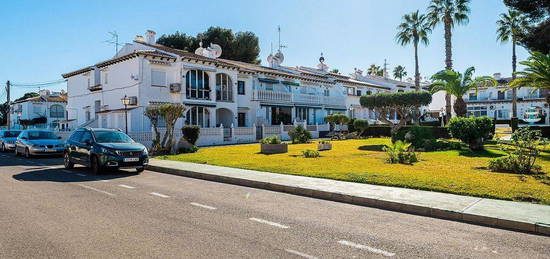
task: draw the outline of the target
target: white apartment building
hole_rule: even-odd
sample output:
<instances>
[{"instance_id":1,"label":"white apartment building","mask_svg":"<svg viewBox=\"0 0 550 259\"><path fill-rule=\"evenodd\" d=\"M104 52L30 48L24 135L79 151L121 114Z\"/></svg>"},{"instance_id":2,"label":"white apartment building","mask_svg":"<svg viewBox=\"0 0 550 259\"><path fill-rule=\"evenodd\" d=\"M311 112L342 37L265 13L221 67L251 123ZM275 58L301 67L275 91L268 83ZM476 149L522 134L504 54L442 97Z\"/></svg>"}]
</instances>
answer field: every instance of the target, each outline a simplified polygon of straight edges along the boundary
<instances>
[{"instance_id":1,"label":"white apartment building","mask_svg":"<svg viewBox=\"0 0 550 259\"><path fill-rule=\"evenodd\" d=\"M28 128L60 129L64 129L66 124L66 116L67 94L63 91L59 92L55 92L47 90L40 90L37 97L29 98L12 103L10 109L11 114L10 117L10 125L15 129L22 129L21 120L33 120L40 122L33 125L29 125Z\"/></svg>"},{"instance_id":2,"label":"white apartment building","mask_svg":"<svg viewBox=\"0 0 550 259\"><path fill-rule=\"evenodd\" d=\"M357 118L375 120L374 114L359 105L359 96L386 91L415 90L411 84L380 78L367 78L357 72L349 76L330 73L322 56L317 68L299 66L291 67L281 65L285 57L280 51L268 57L269 66L256 65L219 58L223 50L215 44L205 48L201 46L193 53L166 47L155 43L155 32L147 31L146 38L139 36L131 43L126 44L114 58L62 75L67 80L68 102L67 111L72 128L87 126L125 129L127 114L129 132L151 132L150 121L142 114L147 106L168 103L182 103L186 108L183 118L177 122L176 128L180 128L184 125L198 125L204 128L224 128L287 125L302 123L309 125L325 124L324 117L332 113L345 113ZM120 100L126 96L131 99L131 104L126 109Z\"/></svg>"},{"instance_id":3,"label":"white apartment building","mask_svg":"<svg viewBox=\"0 0 550 259\"><path fill-rule=\"evenodd\" d=\"M512 91L508 86L512 79L511 78L503 78L500 73L495 73L494 78L498 83L497 87L481 88L477 90L472 90L463 97L467 105L468 116L488 116L494 119L504 121L510 121L512 114ZM527 124L527 118L532 117L532 113L537 112L537 117L541 119L534 124L549 125L548 110L548 105L545 100L546 92L531 88L521 88L517 90L517 114L521 124Z\"/></svg>"}]
</instances>

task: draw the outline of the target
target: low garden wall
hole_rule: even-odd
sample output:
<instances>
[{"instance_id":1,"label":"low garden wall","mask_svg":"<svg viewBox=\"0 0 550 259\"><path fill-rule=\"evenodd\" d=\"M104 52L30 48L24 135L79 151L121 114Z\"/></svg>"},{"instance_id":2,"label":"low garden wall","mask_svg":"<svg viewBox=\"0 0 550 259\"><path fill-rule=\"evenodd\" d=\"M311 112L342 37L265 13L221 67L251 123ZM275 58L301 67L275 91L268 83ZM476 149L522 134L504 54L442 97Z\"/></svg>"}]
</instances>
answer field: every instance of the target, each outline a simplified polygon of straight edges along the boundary
<instances>
[{"instance_id":1,"label":"low garden wall","mask_svg":"<svg viewBox=\"0 0 550 259\"><path fill-rule=\"evenodd\" d=\"M376 137L391 137L391 129L389 126L377 125L373 126L369 126L365 132L366 137L367 136ZM432 135L436 138L450 138L449 132L447 128L438 126L439 127L424 126L420 126L418 127L424 128L428 128L432 131ZM412 126L404 126L399 130L402 131L409 131Z\"/></svg>"}]
</instances>

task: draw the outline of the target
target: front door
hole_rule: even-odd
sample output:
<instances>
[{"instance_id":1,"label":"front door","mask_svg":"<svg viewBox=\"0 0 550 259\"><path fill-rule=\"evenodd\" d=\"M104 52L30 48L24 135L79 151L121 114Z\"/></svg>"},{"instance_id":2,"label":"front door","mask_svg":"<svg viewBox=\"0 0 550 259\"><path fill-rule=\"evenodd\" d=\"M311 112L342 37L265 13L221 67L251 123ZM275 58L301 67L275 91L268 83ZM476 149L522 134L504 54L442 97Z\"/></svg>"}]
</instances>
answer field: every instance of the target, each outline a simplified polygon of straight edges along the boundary
<instances>
[{"instance_id":1,"label":"front door","mask_svg":"<svg viewBox=\"0 0 550 259\"><path fill-rule=\"evenodd\" d=\"M246 127L246 113L238 113L238 127Z\"/></svg>"}]
</instances>

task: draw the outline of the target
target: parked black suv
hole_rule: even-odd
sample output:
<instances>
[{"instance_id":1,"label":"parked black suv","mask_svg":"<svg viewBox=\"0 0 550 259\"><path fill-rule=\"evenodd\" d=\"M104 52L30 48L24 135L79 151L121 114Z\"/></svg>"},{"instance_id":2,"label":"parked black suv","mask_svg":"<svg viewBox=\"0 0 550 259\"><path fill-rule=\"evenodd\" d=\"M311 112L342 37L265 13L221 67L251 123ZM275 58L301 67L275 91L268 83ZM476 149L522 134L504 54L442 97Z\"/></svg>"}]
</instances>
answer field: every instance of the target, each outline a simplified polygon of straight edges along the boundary
<instances>
[{"instance_id":1,"label":"parked black suv","mask_svg":"<svg viewBox=\"0 0 550 259\"><path fill-rule=\"evenodd\" d=\"M138 174L143 171L148 162L148 152L145 146L139 143L134 142L130 137L119 130L111 129L103 129L81 128L76 130L66 142L64 154L64 164L65 168L73 168L75 164L80 164L92 168L93 172L97 174L104 169L110 168L114 169L125 168L135 168Z\"/></svg>"}]
</instances>

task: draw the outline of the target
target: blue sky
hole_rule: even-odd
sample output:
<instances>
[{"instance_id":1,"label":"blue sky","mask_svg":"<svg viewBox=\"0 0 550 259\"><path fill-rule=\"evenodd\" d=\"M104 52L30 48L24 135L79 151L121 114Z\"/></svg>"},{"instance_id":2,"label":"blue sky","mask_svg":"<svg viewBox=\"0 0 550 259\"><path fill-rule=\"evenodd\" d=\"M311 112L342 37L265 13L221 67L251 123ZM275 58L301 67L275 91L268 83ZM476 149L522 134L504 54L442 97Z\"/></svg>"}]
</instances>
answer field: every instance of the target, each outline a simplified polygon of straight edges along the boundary
<instances>
[{"instance_id":1,"label":"blue sky","mask_svg":"<svg viewBox=\"0 0 550 259\"><path fill-rule=\"evenodd\" d=\"M397 65L404 65L411 77L414 73L413 47L401 47L395 43L396 28L403 14L418 10L424 11L429 0L359 0L355 1L311 0L289 0L267 1L260 0L204 1L100 1L5 1L0 11L1 22L0 53L0 81L3 86L6 80L22 83L49 81L61 78L60 74L81 68L109 58L114 54L114 47L103 42L109 38L108 31L118 31L121 42L129 42L138 34L142 34L148 29L156 30L158 36L179 31L194 35L212 26L220 26L239 31L253 31L259 38L263 65L270 50L270 44L277 45L277 25L282 27L282 42L289 47L284 50L285 58L284 65L293 66L300 65L315 66L322 51L328 65L346 74L352 72L355 67L365 70L371 64L382 65L387 58L390 69ZM470 24L454 29L453 45L454 65L456 69L462 70L475 65L478 75L490 75L498 71L507 76L511 75L511 45L496 42L495 23L501 13L507 10L501 0L472 0L471 7ZM442 28L438 27L430 37L430 45L419 50L421 75L428 76L444 68L444 45ZM527 51L520 47L518 51L518 59L523 60L528 56ZM13 97L21 96L28 89L13 89ZM62 84L49 89L63 89ZM4 99L2 87L0 98Z\"/></svg>"}]
</instances>

